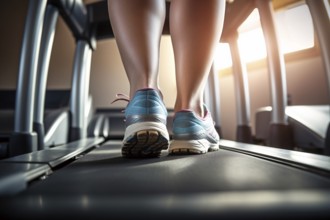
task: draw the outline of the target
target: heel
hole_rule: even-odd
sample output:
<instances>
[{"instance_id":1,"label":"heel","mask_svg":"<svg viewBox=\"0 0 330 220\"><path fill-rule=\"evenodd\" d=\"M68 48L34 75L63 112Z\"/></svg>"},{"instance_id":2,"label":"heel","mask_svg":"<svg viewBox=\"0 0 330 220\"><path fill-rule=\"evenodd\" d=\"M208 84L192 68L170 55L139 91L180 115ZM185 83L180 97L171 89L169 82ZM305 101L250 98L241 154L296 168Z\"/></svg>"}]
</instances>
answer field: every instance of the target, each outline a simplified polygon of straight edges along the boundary
<instances>
[{"instance_id":1,"label":"heel","mask_svg":"<svg viewBox=\"0 0 330 220\"><path fill-rule=\"evenodd\" d=\"M130 138L124 142L122 149L122 154L124 157L131 158L142 158L159 157L161 153L162 150L164 150L168 149L169 143L168 139L162 135L159 131L155 130L144 130L136 132L131 138Z\"/></svg>"}]
</instances>

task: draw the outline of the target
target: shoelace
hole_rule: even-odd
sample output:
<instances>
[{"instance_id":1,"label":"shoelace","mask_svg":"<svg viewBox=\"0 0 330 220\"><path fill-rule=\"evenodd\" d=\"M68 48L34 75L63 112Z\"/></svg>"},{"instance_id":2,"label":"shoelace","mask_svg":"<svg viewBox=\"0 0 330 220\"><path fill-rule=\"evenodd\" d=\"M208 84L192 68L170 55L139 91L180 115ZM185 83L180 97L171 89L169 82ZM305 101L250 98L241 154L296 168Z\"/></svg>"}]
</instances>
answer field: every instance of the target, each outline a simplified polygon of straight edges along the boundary
<instances>
[{"instance_id":1,"label":"shoelace","mask_svg":"<svg viewBox=\"0 0 330 220\"><path fill-rule=\"evenodd\" d=\"M116 94L116 99L110 103L112 104L118 101L123 101L130 102L130 97L125 94L120 93ZM120 111L123 113L125 113L125 109L124 109ZM124 122L126 121L124 118Z\"/></svg>"},{"instance_id":2,"label":"shoelace","mask_svg":"<svg viewBox=\"0 0 330 220\"><path fill-rule=\"evenodd\" d=\"M116 99L110 103L112 104L118 101L123 101L130 102L130 97L124 94L120 93L116 94Z\"/></svg>"}]
</instances>

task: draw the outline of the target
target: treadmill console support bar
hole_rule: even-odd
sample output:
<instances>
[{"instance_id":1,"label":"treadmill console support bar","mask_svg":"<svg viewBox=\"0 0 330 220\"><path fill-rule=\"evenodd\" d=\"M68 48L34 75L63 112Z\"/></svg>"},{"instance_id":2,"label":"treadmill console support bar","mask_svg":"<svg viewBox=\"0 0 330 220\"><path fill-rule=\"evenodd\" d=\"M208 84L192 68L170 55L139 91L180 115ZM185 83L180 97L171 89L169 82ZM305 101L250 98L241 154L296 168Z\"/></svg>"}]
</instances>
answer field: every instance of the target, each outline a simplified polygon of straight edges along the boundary
<instances>
[{"instance_id":1,"label":"treadmill console support bar","mask_svg":"<svg viewBox=\"0 0 330 220\"><path fill-rule=\"evenodd\" d=\"M35 89L37 70L37 65L42 32L44 15L45 15L47 1L39 0L29 1L28 12L24 30L19 67L18 79L16 96L15 125L14 132L10 138L9 148L10 148L9 152L10 156L18 155L18 154L31 152L37 149L37 135L33 131L33 118L35 95Z\"/></svg>"},{"instance_id":2,"label":"treadmill console support bar","mask_svg":"<svg viewBox=\"0 0 330 220\"><path fill-rule=\"evenodd\" d=\"M42 34L38 63L38 67L37 74L35 96L35 102L33 122L33 129L38 135L38 150L45 149L44 140L45 135L44 126L44 116L45 100L47 80L50 60L53 45L56 26L58 18L58 12L57 8L52 5L48 4L46 10L43 27Z\"/></svg>"},{"instance_id":3,"label":"treadmill console support bar","mask_svg":"<svg viewBox=\"0 0 330 220\"><path fill-rule=\"evenodd\" d=\"M89 90L90 72L91 64L92 50L89 45L87 41L81 40L77 42L75 54L73 72L72 89L71 94L70 105L71 119L70 136L69 140L72 141L87 137L87 121L86 114L88 99Z\"/></svg>"},{"instance_id":4,"label":"treadmill console support bar","mask_svg":"<svg viewBox=\"0 0 330 220\"><path fill-rule=\"evenodd\" d=\"M19 68L17 88L16 96L15 127L15 132L32 132L32 123L33 115L35 86L36 80L37 70L37 66L43 23L44 16L46 8L46 1L30 1L25 25L20 59Z\"/></svg>"},{"instance_id":5,"label":"treadmill console support bar","mask_svg":"<svg viewBox=\"0 0 330 220\"><path fill-rule=\"evenodd\" d=\"M95 31L90 23L89 19L88 10L86 6L82 0L49 0L49 3L57 7L61 16L64 20L68 26L77 41L82 40L87 41L91 48L94 49L96 48L96 38L94 37Z\"/></svg>"},{"instance_id":6,"label":"treadmill console support bar","mask_svg":"<svg viewBox=\"0 0 330 220\"><path fill-rule=\"evenodd\" d=\"M269 127L269 145L274 147L281 146L286 148L293 145L293 138L291 129L287 121L287 117L285 113L287 102L287 96L286 73L284 59L284 57L280 50L279 42L278 41L276 28L273 15L273 10L272 5L270 0L257 0L256 5L259 11L262 28L266 42L268 66L270 78L271 96L272 106L273 110L272 112L271 123Z\"/></svg>"},{"instance_id":7,"label":"treadmill console support bar","mask_svg":"<svg viewBox=\"0 0 330 220\"><path fill-rule=\"evenodd\" d=\"M327 11L327 7L326 4L330 4L323 0L316 1L311 0L307 0L306 3L308 6L312 16L315 29L317 33L317 36L321 46L320 49L321 49L323 62L327 76L328 81L328 85L329 99L330 97L330 40L329 42L330 36L330 31L329 27L330 23L329 19L330 13L329 8Z\"/></svg>"},{"instance_id":8,"label":"treadmill console support bar","mask_svg":"<svg viewBox=\"0 0 330 220\"><path fill-rule=\"evenodd\" d=\"M235 92L237 111L237 119L236 136L236 140L240 142L248 143L252 143L253 139L252 138L252 133L250 123L250 103L249 90L246 66L241 59L239 52L238 45L238 34L237 32L233 34L233 37L228 40L229 42L233 63L233 71L235 87Z\"/></svg>"}]
</instances>

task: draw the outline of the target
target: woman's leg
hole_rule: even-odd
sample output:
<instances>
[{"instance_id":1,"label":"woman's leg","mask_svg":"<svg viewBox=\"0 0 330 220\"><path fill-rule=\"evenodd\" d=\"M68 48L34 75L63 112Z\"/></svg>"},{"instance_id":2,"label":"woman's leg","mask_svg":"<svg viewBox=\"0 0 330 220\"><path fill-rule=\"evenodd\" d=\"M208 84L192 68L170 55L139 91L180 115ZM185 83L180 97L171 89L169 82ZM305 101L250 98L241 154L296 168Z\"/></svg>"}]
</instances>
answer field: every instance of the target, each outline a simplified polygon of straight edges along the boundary
<instances>
[{"instance_id":1,"label":"woman's leg","mask_svg":"<svg viewBox=\"0 0 330 220\"><path fill-rule=\"evenodd\" d=\"M163 0L108 0L109 11L109 15L115 37L128 78L130 85L130 100L125 110L125 126L126 126L122 149L122 155L125 157L152 157L159 156L161 151L168 148L169 140L169 135L166 127L167 111L158 88L158 74L160 41L164 23L166 10L165 3Z\"/></svg>"},{"instance_id":2,"label":"woman's leg","mask_svg":"<svg viewBox=\"0 0 330 220\"><path fill-rule=\"evenodd\" d=\"M204 106L203 99L203 93L213 59L214 52L219 41L222 30L225 8L225 0L209 0L205 1L197 0L172 0L170 11L170 28L172 39L176 68L177 92L177 99L175 105L175 115L173 123L173 138L169 150L170 154L201 154L210 151L215 151L219 149L219 142L220 138L214 127L214 123L211 115Z\"/></svg>"},{"instance_id":3,"label":"woman's leg","mask_svg":"<svg viewBox=\"0 0 330 220\"><path fill-rule=\"evenodd\" d=\"M137 90L145 88L153 88L158 89L159 50L160 40L164 24L166 8L163 0L108 0L108 4L109 16L121 56L128 78L130 85L130 98L134 95Z\"/></svg>"},{"instance_id":4,"label":"woman's leg","mask_svg":"<svg viewBox=\"0 0 330 220\"><path fill-rule=\"evenodd\" d=\"M177 88L177 99L175 105L175 111L186 109L190 109L200 116L204 116L203 105L203 93L212 62L216 46L218 44L222 30L225 10L225 0L209 0L205 1L197 0L172 0L170 11L170 28L175 57Z\"/></svg>"}]
</instances>

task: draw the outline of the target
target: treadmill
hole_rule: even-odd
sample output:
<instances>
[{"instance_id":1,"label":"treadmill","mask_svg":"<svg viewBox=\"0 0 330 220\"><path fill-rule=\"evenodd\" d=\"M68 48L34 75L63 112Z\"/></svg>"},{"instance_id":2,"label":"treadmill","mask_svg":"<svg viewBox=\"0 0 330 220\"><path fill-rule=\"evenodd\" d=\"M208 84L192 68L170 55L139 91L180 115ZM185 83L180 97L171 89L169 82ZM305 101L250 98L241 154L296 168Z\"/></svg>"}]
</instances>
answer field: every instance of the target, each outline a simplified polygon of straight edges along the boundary
<instances>
[{"instance_id":1,"label":"treadmill","mask_svg":"<svg viewBox=\"0 0 330 220\"><path fill-rule=\"evenodd\" d=\"M76 5L75 11L71 12L72 6L65 1L55 1L49 3L29 5L29 14L27 17L23 39L17 89L15 90L0 90L1 98L0 113L1 124L0 129L1 153L0 158L47 149L72 142L87 137L100 137L107 138L108 129L109 127L108 121L102 114L95 114L93 107L92 97L88 93L89 89L89 77L92 48L91 43L92 37L82 36L85 31L84 26L86 21L86 11L78 10ZM59 14L65 17L77 42L73 71L72 84L70 90L52 90L46 89L49 63L52 49L56 26ZM64 16L70 13L77 15L75 16ZM77 22L78 18L81 23Z\"/></svg>"},{"instance_id":2,"label":"treadmill","mask_svg":"<svg viewBox=\"0 0 330 220\"><path fill-rule=\"evenodd\" d=\"M273 73L270 78L272 79L272 106L261 107L256 113L256 139L270 145L280 146L285 148L325 155L330 155L330 102L323 105L300 105L286 106L286 89L283 82L285 77L284 71L279 71L283 74L277 74ZM320 45L321 55L326 75L328 88L330 89L330 45L329 41L330 37L329 24L329 11L325 2L319 1L307 0L306 2L311 13L316 34ZM281 122L283 130L282 137L287 137L291 143L278 141L277 137L280 132L275 130L268 132L267 126L277 121ZM280 65L277 70L281 70Z\"/></svg>"},{"instance_id":3,"label":"treadmill","mask_svg":"<svg viewBox=\"0 0 330 220\"><path fill-rule=\"evenodd\" d=\"M15 96L8 100L13 101L10 106L15 106L14 117L6 117L13 114L12 110L3 118L7 120L8 128L14 128L8 130L8 137L1 136L1 156L7 158L24 155L29 157L28 162L18 162L11 165L2 163L5 159L1 160L0 172L1 180L1 191L6 193L17 187L12 184L12 176L20 176L19 187L24 186L29 182L41 175L50 174L54 167L66 161L73 159L83 152L87 151L105 141L107 137L108 123L107 119L101 115L92 115L92 102L88 93L91 53L90 38L79 38L79 33L86 33L84 28L87 16L85 8L82 2L60 1L29 1L28 10L22 44L17 90L5 94ZM53 98L49 104L46 98L53 93L46 92L46 82L48 71L48 67L57 18L60 13L65 18L77 41L73 72L72 87L70 91L53 91L60 100L56 105ZM62 107L54 112L52 108ZM49 105L51 110L43 108ZM51 116L44 118L45 114ZM5 137L7 142L2 142ZM48 162L56 159L56 162ZM38 164L41 160L43 164ZM72 14L75 16L67 16Z\"/></svg>"},{"instance_id":4,"label":"treadmill","mask_svg":"<svg viewBox=\"0 0 330 220\"><path fill-rule=\"evenodd\" d=\"M287 106L285 112L288 119L288 123L292 129L293 140L294 144L294 149L296 150L318 154L325 155L329 155L328 148L326 144L327 135L330 123L330 105L295 105L291 106ZM259 108L256 114L256 134L255 136L258 141L262 141L266 144L269 137L269 133L267 131L267 127L271 121L272 107L270 106Z\"/></svg>"},{"instance_id":5,"label":"treadmill","mask_svg":"<svg viewBox=\"0 0 330 220\"><path fill-rule=\"evenodd\" d=\"M130 219L134 218L161 219L184 217L191 219L217 219L221 218L240 219L277 219L287 217L298 219L321 219L330 217L328 209L330 205L330 161L328 157L255 145L241 144L236 142L223 140L220 144L221 150L203 155L177 156L167 156L167 152L163 152L163 157L150 159L127 159L121 157L120 141L109 141L64 167L50 175L39 177L38 181L32 181L26 189L0 198L1 209L0 216L3 219L31 218L36 219L54 218L77 219ZM11 186L17 186L21 182L19 176L12 176ZM25 160L21 157L8 160L5 165Z\"/></svg>"},{"instance_id":6,"label":"treadmill","mask_svg":"<svg viewBox=\"0 0 330 220\"><path fill-rule=\"evenodd\" d=\"M221 140L218 151L201 155L169 156L165 150L159 158L143 159L126 159L121 156L121 142L117 140L99 141L95 139L81 139L79 145L75 143L41 151L22 154L0 161L0 219L32 218L37 219L53 218L106 219L144 219L167 219L171 218L208 219L230 218L235 219L277 219L281 218L324 219L330 217L330 158L326 156L226 140ZM232 12L235 8L247 10L246 5L254 6L255 1L237 0L232 3L227 3L227 19L232 16L237 18L238 14ZM106 2L102 1L86 6L90 10L101 9L95 16L106 15ZM260 10L271 10L266 1L258 0ZM40 5L45 1L39 0ZM241 20L245 18L241 13Z\"/></svg>"}]
</instances>

